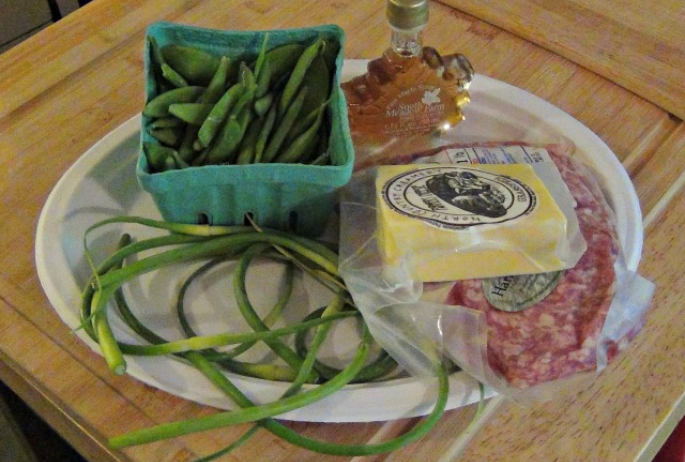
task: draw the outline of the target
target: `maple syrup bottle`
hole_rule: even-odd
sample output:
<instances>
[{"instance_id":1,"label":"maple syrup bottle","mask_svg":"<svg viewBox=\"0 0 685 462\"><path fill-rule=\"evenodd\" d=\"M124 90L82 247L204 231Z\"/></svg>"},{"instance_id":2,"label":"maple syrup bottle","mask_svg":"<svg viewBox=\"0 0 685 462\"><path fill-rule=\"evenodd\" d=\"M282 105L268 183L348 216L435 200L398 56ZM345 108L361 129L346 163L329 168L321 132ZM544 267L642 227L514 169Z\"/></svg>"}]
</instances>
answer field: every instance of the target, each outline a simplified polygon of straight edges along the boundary
<instances>
[{"instance_id":1,"label":"maple syrup bottle","mask_svg":"<svg viewBox=\"0 0 685 462\"><path fill-rule=\"evenodd\" d=\"M350 127L356 154L356 168L382 163L392 163L392 157L407 155L413 149L429 148L430 137L441 134L463 120L462 107L470 101L468 90L473 74L473 70L467 58L459 54L442 56L434 48L423 46L422 33L428 22L428 0L388 0L386 9L387 17L391 30L391 45L380 57L369 61L367 72L341 85L347 99Z\"/></svg>"}]
</instances>

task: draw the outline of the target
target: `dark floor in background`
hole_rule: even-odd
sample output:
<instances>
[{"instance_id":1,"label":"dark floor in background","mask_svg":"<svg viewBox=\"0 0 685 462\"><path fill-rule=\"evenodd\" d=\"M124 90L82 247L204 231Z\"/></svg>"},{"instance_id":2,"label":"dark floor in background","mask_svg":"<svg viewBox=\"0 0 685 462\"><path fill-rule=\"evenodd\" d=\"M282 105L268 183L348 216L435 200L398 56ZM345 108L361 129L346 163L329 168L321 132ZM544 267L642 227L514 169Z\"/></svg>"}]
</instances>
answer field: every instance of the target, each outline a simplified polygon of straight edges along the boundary
<instances>
[{"instance_id":1,"label":"dark floor in background","mask_svg":"<svg viewBox=\"0 0 685 462\"><path fill-rule=\"evenodd\" d=\"M10 408L12 415L28 441L39 462L87 462L69 444L62 440L56 432L30 409L12 390L7 387L4 383L0 382L0 397L7 405Z\"/></svg>"}]
</instances>

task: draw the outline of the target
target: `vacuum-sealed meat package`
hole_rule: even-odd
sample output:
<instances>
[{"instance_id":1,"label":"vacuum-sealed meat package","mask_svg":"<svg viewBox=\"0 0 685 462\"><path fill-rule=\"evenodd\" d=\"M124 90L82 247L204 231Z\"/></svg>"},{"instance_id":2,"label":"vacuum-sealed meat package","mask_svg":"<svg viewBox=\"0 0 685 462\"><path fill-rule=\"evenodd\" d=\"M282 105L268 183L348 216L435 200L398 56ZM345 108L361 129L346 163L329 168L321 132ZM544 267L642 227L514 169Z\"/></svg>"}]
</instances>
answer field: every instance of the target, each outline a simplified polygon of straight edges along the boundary
<instances>
[{"instance_id":1,"label":"vacuum-sealed meat package","mask_svg":"<svg viewBox=\"0 0 685 462\"><path fill-rule=\"evenodd\" d=\"M430 374L425 365L426 348L435 347L463 369L499 392L520 400L547 399L558 393L565 383L583 373L597 373L628 344L641 327L654 290L653 285L625 266L613 213L595 179L588 169L573 157L567 145L530 146L519 143L494 143L465 146L453 145L393 160L394 164L417 163L477 166L481 164L548 164L556 167L551 174L547 168L541 178L552 188L564 187L571 196L579 230L585 243L582 254L572 266L561 270L528 274L508 274L497 277L463 277L458 280L433 282L416 280L410 271L396 266L389 272L383 257L374 218L370 181L362 177L374 175L373 169L360 173L346 191L341 204L342 231L341 270L356 302L378 340L411 374ZM375 223L367 227L359 226L360 218ZM584 374L590 379L596 374Z\"/></svg>"}]
</instances>

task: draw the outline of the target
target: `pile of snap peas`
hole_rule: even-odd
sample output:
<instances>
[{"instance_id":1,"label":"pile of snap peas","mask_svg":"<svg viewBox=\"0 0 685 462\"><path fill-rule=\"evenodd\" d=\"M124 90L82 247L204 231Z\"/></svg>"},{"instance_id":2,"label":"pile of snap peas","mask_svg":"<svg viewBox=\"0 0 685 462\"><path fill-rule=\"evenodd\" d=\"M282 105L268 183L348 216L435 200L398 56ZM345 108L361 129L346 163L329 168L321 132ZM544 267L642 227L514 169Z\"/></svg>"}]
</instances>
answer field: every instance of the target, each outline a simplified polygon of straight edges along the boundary
<instances>
[{"instance_id":1,"label":"pile of snap peas","mask_svg":"<svg viewBox=\"0 0 685 462\"><path fill-rule=\"evenodd\" d=\"M310 438L274 420L281 414L310 404L334 393L349 383L382 380L397 374L398 366L385 351L371 358L374 341L355 306L337 269L337 254L328 244L280 231L261 229L255 226L211 226L173 223L132 216L118 216L96 223L87 230L84 237L85 255L93 271L82 293L81 328L98 344L110 369L119 375L126 371L125 355L171 355L194 366L241 409L219 412L195 419L159 425L112 438L109 443L114 449L143 444L224 426L251 423L244 434L225 448L200 460L207 461L220 457L241 445L260 429L268 431L293 444L318 453L351 457L379 454L393 451L425 435L438 421L445 410L449 393L448 373L452 370L436 355L435 367L438 380L438 395L433 410L404 434L383 442L364 445L334 443ZM184 339L168 341L141 322L129 307L121 286L144 274L175 263L206 261L186 279L179 292L175 308L179 324L186 335ZM238 262L233 274L233 293L242 314L253 331L242 333L227 333L203 336L193 330L185 313L184 302L188 287L210 268L230 260ZM271 311L263 319L254 311L244 282L247 270L256 257L274 258L287 266L286 278L289 282ZM331 290L331 303L313 312L300 322L276 329L271 327L289 301L293 272L298 270L305 272ZM355 317L361 324L362 335L354 357L340 370L318 361L317 356L334 322ZM170 233L137 241L128 234L123 234L115 250L96 265L88 246L88 235L97 228L122 223L135 224L169 231ZM226 371L243 375L290 382L289 387L279 400L264 404L254 404L231 380ZM115 306L124 322L143 339L143 344L128 344L117 340L109 324L108 309L110 303ZM266 344L285 365L247 363L237 357L258 342ZM295 335L294 348L282 339L287 335ZM234 345L231 350L217 349Z\"/></svg>"},{"instance_id":2,"label":"pile of snap peas","mask_svg":"<svg viewBox=\"0 0 685 462\"><path fill-rule=\"evenodd\" d=\"M154 141L146 141L143 146L151 173L207 165L267 163L300 163L323 165L330 163L328 152L329 128L328 107L339 44L321 37L309 43L290 43L269 48L267 33L257 57L252 59L240 57L217 56L194 47L175 44L160 46L152 35L148 38L150 54L150 73L155 83L156 95L147 101L142 111L147 120L145 128Z\"/></svg>"}]
</instances>

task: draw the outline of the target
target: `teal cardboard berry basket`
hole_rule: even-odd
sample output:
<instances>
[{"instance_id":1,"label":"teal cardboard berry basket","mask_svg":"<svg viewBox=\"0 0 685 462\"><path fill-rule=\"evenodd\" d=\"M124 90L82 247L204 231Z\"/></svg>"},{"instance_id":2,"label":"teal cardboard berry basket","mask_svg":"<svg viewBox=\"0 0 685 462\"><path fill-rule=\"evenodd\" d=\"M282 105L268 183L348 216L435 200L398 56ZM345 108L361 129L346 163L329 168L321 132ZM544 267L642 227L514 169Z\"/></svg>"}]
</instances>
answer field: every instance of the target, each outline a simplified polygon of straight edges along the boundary
<instances>
[{"instance_id":1,"label":"teal cardboard berry basket","mask_svg":"<svg viewBox=\"0 0 685 462\"><path fill-rule=\"evenodd\" d=\"M136 169L137 178L142 188L151 195L164 220L182 223L205 223L215 225L243 225L248 215L261 227L289 231L308 236L320 235L324 230L335 205L337 190L348 182L351 176L354 162L354 151L349 131L346 102L340 86L343 58L344 32L336 25L325 25L305 28L262 31L236 31L211 29L161 22L151 25L146 32L162 47L169 44L189 45L218 56L228 56L231 60L248 62L256 58L268 33L268 48L294 42L307 45L322 36L338 46L328 109L330 163L326 165L263 163L241 165L209 165L152 173L142 146L146 143L159 143L147 132L151 119L143 115L141 130L141 147ZM157 95L158 91L152 67L149 40L146 40L145 55L146 102Z\"/></svg>"}]
</instances>

